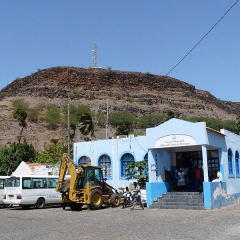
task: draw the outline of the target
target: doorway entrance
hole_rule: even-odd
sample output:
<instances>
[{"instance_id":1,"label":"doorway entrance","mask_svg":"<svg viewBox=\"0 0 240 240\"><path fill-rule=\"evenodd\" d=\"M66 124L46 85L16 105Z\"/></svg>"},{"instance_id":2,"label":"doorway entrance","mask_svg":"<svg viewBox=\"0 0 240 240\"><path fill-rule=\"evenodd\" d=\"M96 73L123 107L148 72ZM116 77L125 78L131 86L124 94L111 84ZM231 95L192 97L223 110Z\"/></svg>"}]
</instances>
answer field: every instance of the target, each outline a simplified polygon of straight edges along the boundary
<instances>
[{"instance_id":1,"label":"doorway entrance","mask_svg":"<svg viewBox=\"0 0 240 240\"><path fill-rule=\"evenodd\" d=\"M179 168L183 168L189 170L187 171L186 182L187 184L185 188L186 191L198 191L198 184L196 178L196 170L200 168L201 176L201 182L200 184L202 188L202 182L204 181L203 170L202 171L203 164L202 155L202 151L193 151L191 152L177 152L176 155L176 166L179 170ZM219 171L219 157L218 150L209 150L207 151L208 171L209 181L211 181L216 178L216 172L217 168Z\"/></svg>"}]
</instances>

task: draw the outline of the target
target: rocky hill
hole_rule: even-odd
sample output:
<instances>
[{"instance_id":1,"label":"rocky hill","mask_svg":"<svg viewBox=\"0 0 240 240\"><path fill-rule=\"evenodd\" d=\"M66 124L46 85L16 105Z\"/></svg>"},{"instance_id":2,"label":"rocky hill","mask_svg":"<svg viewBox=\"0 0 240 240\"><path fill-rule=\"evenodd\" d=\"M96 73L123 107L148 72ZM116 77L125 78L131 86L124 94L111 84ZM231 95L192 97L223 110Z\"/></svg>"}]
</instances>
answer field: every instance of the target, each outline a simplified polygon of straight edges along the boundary
<instances>
[{"instance_id":1,"label":"rocky hill","mask_svg":"<svg viewBox=\"0 0 240 240\"><path fill-rule=\"evenodd\" d=\"M210 117L225 120L235 120L237 112L240 112L240 102L221 101L206 91L198 90L192 85L176 79L167 76L155 75L149 73L129 72L117 71L102 69L89 69L73 67L52 67L54 68L44 69L23 78L17 79L0 91L8 95L0 100L1 119L0 120L0 147L16 138L17 124L10 116L12 109L11 101L15 99L24 99L29 102L31 106L36 105L41 102L47 102L56 103L61 108L65 107L68 103L78 105L87 105L93 110L99 112L106 113L107 109L107 98L108 100L109 112L118 112L128 111L133 113L137 118L149 114L162 114L167 110L171 110L176 114L183 116L199 116ZM58 139L65 137L66 133L64 127L60 127L58 131L49 133L44 126L44 122L37 122L29 125L26 135L31 142L41 148L44 142L54 137ZM100 134L98 138L103 138Z\"/></svg>"}]
</instances>

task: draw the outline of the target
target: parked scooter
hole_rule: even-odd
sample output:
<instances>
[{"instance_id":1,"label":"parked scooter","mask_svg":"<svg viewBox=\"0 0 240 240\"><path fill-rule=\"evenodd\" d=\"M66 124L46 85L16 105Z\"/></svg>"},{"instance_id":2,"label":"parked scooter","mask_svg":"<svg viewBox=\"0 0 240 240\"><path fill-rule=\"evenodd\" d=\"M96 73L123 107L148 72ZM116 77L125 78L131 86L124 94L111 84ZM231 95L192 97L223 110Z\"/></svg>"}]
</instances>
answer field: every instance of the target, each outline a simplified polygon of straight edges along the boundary
<instances>
[{"instance_id":1,"label":"parked scooter","mask_svg":"<svg viewBox=\"0 0 240 240\"><path fill-rule=\"evenodd\" d=\"M133 196L129 190L129 189L127 186L123 194L120 198L120 204L122 204L122 208L124 208L131 207L132 205Z\"/></svg>"}]
</instances>

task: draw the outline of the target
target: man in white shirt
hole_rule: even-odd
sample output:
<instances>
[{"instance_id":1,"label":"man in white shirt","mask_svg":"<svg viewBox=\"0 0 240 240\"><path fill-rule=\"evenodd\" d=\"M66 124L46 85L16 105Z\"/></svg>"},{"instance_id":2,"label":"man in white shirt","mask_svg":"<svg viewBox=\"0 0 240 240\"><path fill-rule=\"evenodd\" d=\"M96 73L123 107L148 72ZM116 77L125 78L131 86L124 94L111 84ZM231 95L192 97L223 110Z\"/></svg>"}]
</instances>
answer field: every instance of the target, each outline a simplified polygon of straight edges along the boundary
<instances>
[{"instance_id":1,"label":"man in white shirt","mask_svg":"<svg viewBox=\"0 0 240 240\"><path fill-rule=\"evenodd\" d=\"M219 170L215 171L217 172L217 180L218 178L221 183L222 181L222 175L220 171Z\"/></svg>"},{"instance_id":2,"label":"man in white shirt","mask_svg":"<svg viewBox=\"0 0 240 240\"><path fill-rule=\"evenodd\" d=\"M216 170L216 175L217 173L216 179L215 179L211 182L222 182L222 175L220 171L218 170Z\"/></svg>"},{"instance_id":3,"label":"man in white shirt","mask_svg":"<svg viewBox=\"0 0 240 240\"><path fill-rule=\"evenodd\" d=\"M135 196L132 207L130 208L133 210L137 202L140 202L140 204L143 210L144 210L144 208L141 197L140 187L135 180L134 184L134 188L133 192L135 195Z\"/></svg>"}]
</instances>

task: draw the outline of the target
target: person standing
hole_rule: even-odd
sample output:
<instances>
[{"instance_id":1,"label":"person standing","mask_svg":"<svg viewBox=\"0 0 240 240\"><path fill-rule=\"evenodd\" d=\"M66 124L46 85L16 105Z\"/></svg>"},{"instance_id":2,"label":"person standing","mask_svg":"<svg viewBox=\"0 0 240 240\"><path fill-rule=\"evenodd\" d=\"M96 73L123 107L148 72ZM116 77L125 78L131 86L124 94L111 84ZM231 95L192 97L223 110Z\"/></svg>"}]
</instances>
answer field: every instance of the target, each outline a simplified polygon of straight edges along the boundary
<instances>
[{"instance_id":1,"label":"person standing","mask_svg":"<svg viewBox=\"0 0 240 240\"><path fill-rule=\"evenodd\" d=\"M174 184L175 182L175 189L177 192L178 188L178 177L179 179L178 172L179 172L178 167L177 167L175 171L175 179Z\"/></svg>"},{"instance_id":2,"label":"person standing","mask_svg":"<svg viewBox=\"0 0 240 240\"><path fill-rule=\"evenodd\" d=\"M177 184L179 188L180 191L183 191L186 185L185 176L184 171L183 173L182 168L180 168L178 174L179 179L178 177L178 183Z\"/></svg>"},{"instance_id":3,"label":"person standing","mask_svg":"<svg viewBox=\"0 0 240 240\"><path fill-rule=\"evenodd\" d=\"M197 167L196 172L195 170L196 176L197 185L199 192L201 188L202 178L200 169Z\"/></svg>"},{"instance_id":4,"label":"person standing","mask_svg":"<svg viewBox=\"0 0 240 240\"><path fill-rule=\"evenodd\" d=\"M182 168L183 173L184 171L185 176L186 186L186 190L190 189L189 188L189 180L188 173L189 169L186 167L184 168Z\"/></svg>"},{"instance_id":5,"label":"person standing","mask_svg":"<svg viewBox=\"0 0 240 240\"><path fill-rule=\"evenodd\" d=\"M140 187L137 183L136 181L132 184L134 184L134 188L133 193L135 194L135 198L134 198L132 207L130 208L133 210L137 202L140 202L140 206L142 207L142 210L144 210L144 208L141 197Z\"/></svg>"}]
</instances>

